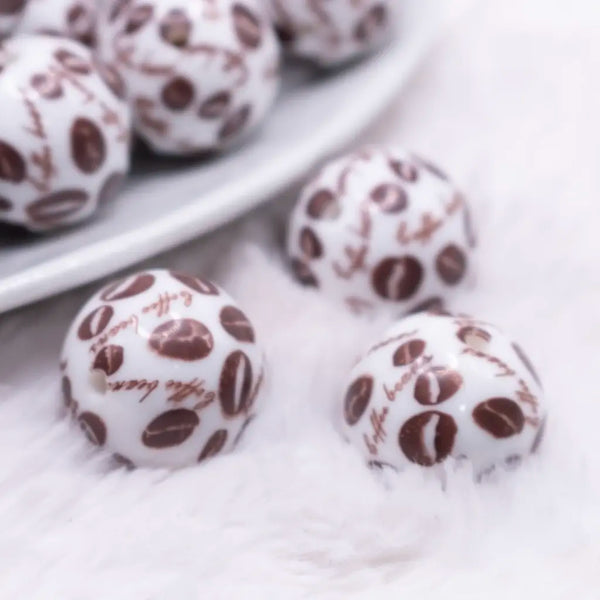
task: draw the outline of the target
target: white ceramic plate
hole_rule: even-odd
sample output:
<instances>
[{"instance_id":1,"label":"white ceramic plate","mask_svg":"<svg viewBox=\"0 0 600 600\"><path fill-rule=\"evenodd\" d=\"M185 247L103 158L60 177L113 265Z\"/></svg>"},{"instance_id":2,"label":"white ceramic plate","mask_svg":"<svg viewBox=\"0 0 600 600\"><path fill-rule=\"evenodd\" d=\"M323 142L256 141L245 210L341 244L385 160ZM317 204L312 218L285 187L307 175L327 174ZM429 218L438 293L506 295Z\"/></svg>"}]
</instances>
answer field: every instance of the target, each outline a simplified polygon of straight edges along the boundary
<instances>
[{"instance_id":1,"label":"white ceramic plate","mask_svg":"<svg viewBox=\"0 0 600 600\"><path fill-rule=\"evenodd\" d=\"M318 77L311 70L295 67L287 72L281 97L266 126L245 147L211 162L143 160L137 165L124 193L116 200L106 205L93 220L79 227L51 236L22 236L0 226L0 313L96 279L196 237L233 219L268 199L311 168L318 161L351 141L390 103L439 33L446 16L439 0L405 0L398 39L379 54L340 72Z\"/></svg>"}]
</instances>

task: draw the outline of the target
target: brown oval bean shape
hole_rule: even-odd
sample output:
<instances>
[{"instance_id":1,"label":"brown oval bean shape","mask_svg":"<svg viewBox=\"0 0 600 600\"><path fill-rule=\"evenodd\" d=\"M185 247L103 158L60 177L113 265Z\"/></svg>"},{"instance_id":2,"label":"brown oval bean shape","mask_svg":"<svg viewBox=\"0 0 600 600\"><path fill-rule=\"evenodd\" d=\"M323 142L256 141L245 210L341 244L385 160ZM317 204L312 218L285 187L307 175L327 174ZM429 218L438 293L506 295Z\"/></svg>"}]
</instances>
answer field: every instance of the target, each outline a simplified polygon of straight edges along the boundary
<instances>
[{"instance_id":1,"label":"brown oval bean shape","mask_svg":"<svg viewBox=\"0 0 600 600\"><path fill-rule=\"evenodd\" d=\"M236 307L232 306L225 306L220 313L220 322L225 331L237 340L243 342L253 343L255 340L254 330L250 322L244 313Z\"/></svg>"},{"instance_id":2,"label":"brown oval bean shape","mask_svg":"<svg viewBox=\"0 0 600 600\"><path fill-rule=\"evenodd\" d=\"M365 412L370 401L374 385L374 381L371 376L367 375L358 378L350 385L346 393L344 404L344 414L346 422L351 426L355 425L361 418Z\"/></svg>"},{"instance_id":3,"label":"brown oval bean shape","mask_svg":"<svg viewBox=\"0 0 600 600\"><path fill-rule=\"evenodd\" d=\"M198 416L194 411L186 409L174 409L161 414L152 421L145 429L142 435L142 442L145 446L156 449L161 449L173 447L183 444L192 434L195 428L199 425L200 421Z\"/></svg>"},{"instance_id":4,"label":"brown oval bean shape","mask_svg":"<svg viewBox=\"0 0 600 600\"><path fill-rule=\"evenodd\" d=\"M151 274L147 273L141 273L130 277L126 277L118 280L108 285L102 292L100 296L101 300L108 302L116 301L129 298L135 296L144 292L151 288L155 281L155 277Z\"/></svg>"},{"instance_id":5,"label":"brown oval bean shape","mask_svg":"<svg viewBox=\"0 0 600 600\"><path fill-rule=\"evenodd\" d=\"M228 433L226 429L221 429L214 432L205 445L198 459L199 462L219 454L223 448L228 438Z\"/></svg>"},{"instance_id":6,"label":"brown oval bean shape","mask_svg":"<svg viewBox=\"0 0 600 600\"><path fill-rule=\"evenodd\" d=\"M222 411L227 417L232 417L248 410L251 400L253 375L251 362L247 355L241 351L235 351L228 356L222 369L219 386L219 395Z\"/></svg>"},{"instance_id":7,"label":"brown oval bean shape","mask_svg":"<svg viewBox=\"0 0 600 600\"><path fill-rule=\"evenodd\" d=\"M107 305L104 305L97 308L84 318L78 329L78 335L79 339L86 341L101 334L105 329L112 318L114 311L112 307Z\"/></svg>"},{"instance_id":8,"label":"brown oval bean shape","mask_svg":"<svg viewBox=\"0 0 600 600\"><path fill-rule=\"evenodd\" d=\"M372 283L374 288L378 295L388 300L397 301L407 300L416 293L422 281L423 275L423 269L419 261L415 258L411 256L386 258L377 265L372 274Z\"/></svg>"},{"instance_id":9,"label":"brown oval bean shape","mask_svg":"<svg viewBox=\"0 0 600 600\"><path fill-rule=\"evenodd\" d=\"M81 428L84 432L91 443L98 446L102 446L105 444L107 432L105 424L101 417L94 413L87 411L79 415L78 420Z\"/></svg>"},{"instance_id":10,"label":"brown oval bean shape","mask_svg":"<svg viewBox=\"0 0 600 600\"><path fill-rule=\"evenodd\" d=\"M446 401L459 391L462 385L463 379L459 372L445 367L434 367L418 376L415 384L414 395L415 399L422 405L432 405L439 404Z\"/></svg>"},{"instance_id":11,"label":"brown oval bean shape","mask_svg":"<svg viewBox=\"0 0 600 600\"><path fill-rule=\"evenodd\" d=\"M427 344L422 340L416 339L407 342L398 347L393 356L393 362L394 366L406 366L412 363L422 355Z\"/></svg>"},{"instance_id":12,"label":"brown oval bean shape","mask_svg":"<svg viewBox=\"0 0 600 600\"><path fill-rule=\"evenodd\" d=\"M490 399L477 405L473 411L472 415L476 424L494 437L500 439L507 438L520 433L523 429L525 422L524 415L519 405L511 399L501 397Z\"/></svg>"},{"instance_id":13,"label":"brown oval bean shape","mask_svg":"<svg viewBox=\"0 0 600 600\"><path fill-rule=\"evenodd\" d=\"M206 326L197 320L185 318L186 319L171 320L161 324L154 329L148 341L150 347L160 355L172 359L190 362L203 359L211 353L214 345L213 336Z\"/></svg>"},{"instance_id":14,"label":"brown oval bean shape","mask_svg":"<svg viewBox=\"0 0 600 600\"><path fill-rule=\"evenodd\" d=\"M404 423L399 432L399 444L403 453L411 462L428 467L443 461L451 454L458 429L454 420L450 415L436 411L430 411L416 415ZM434 428L433 447L427 447L425 432L427 428Z\"/></svg>"}]
</instances>

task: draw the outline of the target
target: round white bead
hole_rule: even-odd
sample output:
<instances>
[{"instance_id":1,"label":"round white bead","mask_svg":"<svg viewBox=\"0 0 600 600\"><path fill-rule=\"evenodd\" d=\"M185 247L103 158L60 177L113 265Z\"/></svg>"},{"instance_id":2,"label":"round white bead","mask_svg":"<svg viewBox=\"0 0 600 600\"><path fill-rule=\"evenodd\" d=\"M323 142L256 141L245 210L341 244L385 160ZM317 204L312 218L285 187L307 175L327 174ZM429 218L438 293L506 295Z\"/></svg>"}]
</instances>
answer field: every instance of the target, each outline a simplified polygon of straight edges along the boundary
<instances>
[{"instance_id":1,"label":"round white bead","mask_svg":"<svg viewBox=\"0 0 600 600\"><path fill-rule=\"evenodd\" d=\"M0 133L0 220L24 226L32 230L47 230L83 220L93 213L99 203L113 196L128 170L130 127L128 106L117 94L123 94L122 83L118 76L108 68L96 64L88 48L74 41L39 35L23 35L6 40L0 48L0 104L10 118L4 119Z\"/></svg>"},{"instance_id":2,"label":"round white bead","mask_svg":"<svg viewBox=\"0 0 600 600\"><path fill-rule=\"evenodd\" d=\"M280 54L278 40L258 0L217 0L205 3L194 0L152 0L145 3L116 0L107 3L99 18L99 52L103 59L117 68L127 82L136 130L157 153L180 155L219 150L230 145L249 133L262 121L273 104L280 82L279 66Z\"/></svg>"},{"instance_id":3,"label":"round white bead","mask_svg":"<svg viewBox=\"0 0 600 600\"><path fill-rule=\"evenodd\" d=\"M499 465L512 466L537 449L542 439L546 416L539 379L529 360L521 348L494 326L471 318L422 313L402 320L389 329L379 342L372 347L351 372L345 394L343 410L343 432L373 466L390 466L400 469L411 463L431 468L449 458L470 460L477 475Z\"/></svg>"},{"instance_id":4,"label":"round white bead","mask_svg":"<svg viewBox=\"0 0 600 600\"><path fill-rule=\"evenodd\" d=\"M232 449L256 412L265 369L263 353L257 343L252 325L229 295L209 281L184 274L162 270L153 270L132 275L108 285L89 300L75 319L66 338L63 350L63 392L65 404L93 443L109 449L122 460L137 466L182 467Z\"/></svg>"},{"instance_id":5,"label":"round white bead","mask_svg":"<svg viewBox=\"0 0 600 600\"><path fill-rule=\"evenodd\" d=\"M324 2L309 0L267 0L273 20L287 49L295 56L306 58L326 67L339 65L367 53L380 46L390 34L392 22L392 8L394 3L390 0L368 0L361 2L350 2L346 0L331 0Z\"/></svg>"},{"instance_id":6,"label":"round white bead","mask_svg":"<svg viewBox=\"0 0 600 600\"><path fill-rule=\"evenodd\" d=\"M467 279L470 250L475 244L466 201L437 167L403 150L369 147L330 163L303 190L291 218L288 239L288 252L297 278L305 284L319 287L328 296L344 303L357 313L381 309L401 314L440 303Z\"/></svg>"}]
</instances>

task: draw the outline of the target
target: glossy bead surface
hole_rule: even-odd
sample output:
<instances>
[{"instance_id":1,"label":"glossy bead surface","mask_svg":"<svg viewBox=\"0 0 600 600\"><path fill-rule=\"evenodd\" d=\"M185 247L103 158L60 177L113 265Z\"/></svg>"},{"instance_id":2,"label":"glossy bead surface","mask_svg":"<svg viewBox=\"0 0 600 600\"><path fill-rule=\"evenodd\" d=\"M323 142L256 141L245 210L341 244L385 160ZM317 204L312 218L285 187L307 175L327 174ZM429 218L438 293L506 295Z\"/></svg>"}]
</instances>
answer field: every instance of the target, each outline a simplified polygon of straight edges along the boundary
<instances>
[{"instance_id":1,"label":"glossy bead surface","mask_svg":"<svg viewBox=\"0 0 600 600\"><path fill-rule=\"evenodd\" d=\"M423 313L402 320L389 329L352 370L346 387L342 413L344 435L357 447L371 466L390 466L399 469L411 464L432 467L451 458L471 461L476 473L481 474L499 466L513 466L538 449L543 436L546 417L541 385L537 373L521 347L491 324L471 318Z\"/></svg>"},{"instance_id":2,"label":"glossy bead surface","mask_svg":"<svg viewBox=\"0 0 600 600\"><path fill-rule=\"evenodd\" d=\"M90 216L99 204L112 198L117 192L129 168L129 147L130 131L129 110L123 98L124 88L118 75L106 67L97 64L88 48L74 41L41 35L24 35L7 39L0 48L0 105L11 118L3 120L0 132L0 220L26 227L36 231L48 230L80 221Z\"/></svg>"},{"instance_id":3,"label":"glossy bead surface","mask_svg":"<svg viewBox=\"0 0 600 600\"><path fill-rule=\"evenodd\" d=\"M145 2L113 0L107 2L99 17L98 38L98 51L103 60L116 68L127 82L136 130L155 152L166 154L182 155L217 151L229 146L246 136L265 118L273 103L279 87L280 77L279 71L280 49L274 31L259 0L216 0L212 2L199 2L195 0L152 0Z\"/></svg>"},{"instance_id":4,"label":"glossy bead surface","mask_svg":"<svg viewBox=\"0 0 600 600\"><path fill-rule=\"evenodd\" d=\"M331 67L339 65L361 56L377 48L389 37L392 27L394 3L390 0L366 0L362 2L351 2L347 0L330 0L326 2L316 2L312 0L267 0L274 23L287 50L293 55L311 60L322 66Z\"/></svg>"},{"instance_id":5,"label":"glossy bead surface","mask_svg":"<svg viewBox=\"0 0 600 600\"><path fill-rule=\"evenodd\" d=\"M154 467L183 467L231 450L255 415L265 374L263 353L257 344L255 331L245 314L225 292L208 280L172 271L152 270L131 275L106 286L90 299L77 315L67 335L62 354L62 386L65 406L93 443L110 451L127 464Z\"/></svg>"},{"instance_id":6,"label":"glossy bead surface","mask_svg":"<svg viewBox=\"0 0 600 600\"><path fill-rule=\"evenodd\" d=\"M438 305L468 280L471 252L475 241L467 202L438 167L408 152L396 148L368 147L328 164L304 189L292 214L288 235L288 251L292 268L301 284L318 287L327 296L345 304L357 313L385 310L398 316L427 306Z\"/></svg>"}]
</instances>

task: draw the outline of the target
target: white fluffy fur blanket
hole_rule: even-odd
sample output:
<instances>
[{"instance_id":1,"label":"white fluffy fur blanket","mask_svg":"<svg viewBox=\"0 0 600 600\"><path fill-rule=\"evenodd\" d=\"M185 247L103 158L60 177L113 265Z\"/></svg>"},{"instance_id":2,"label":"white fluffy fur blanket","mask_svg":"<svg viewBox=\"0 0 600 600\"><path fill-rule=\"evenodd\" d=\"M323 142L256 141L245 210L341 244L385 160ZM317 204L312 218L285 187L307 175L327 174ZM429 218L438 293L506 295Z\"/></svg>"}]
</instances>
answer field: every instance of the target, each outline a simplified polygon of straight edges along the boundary
<instances>
[{"instance_id":1,"label":"white fluffy fur blanket","mask_svg":"<svg viewBox=\"0 0 600 600\"><path fill-rule=\"evenodd\" d=\"M252 315L266 345L271 365L268 406L235 453L178 473L114 470L57 416L57 362L64 329L89 290L76 291L0 318L0 598L10 600L355 599L600 599L600 362L600 140L600 10L597 0L484 0L441 42L400 99L365 139L403 144L441 162L470 194L480 230L478 285L454 307L493 320L524 343L543 374L551 415L543 453L518 471L478 486L464 472L450 477L445 490L416 469L380 482L332 427L341 384L350 364L385 323L364 323L335 311L315 294L292 285L281 260L281 230L289 203L284 199L217 234L149 262L207 273L226 287Z\"/></svg>"}]
</instances>

